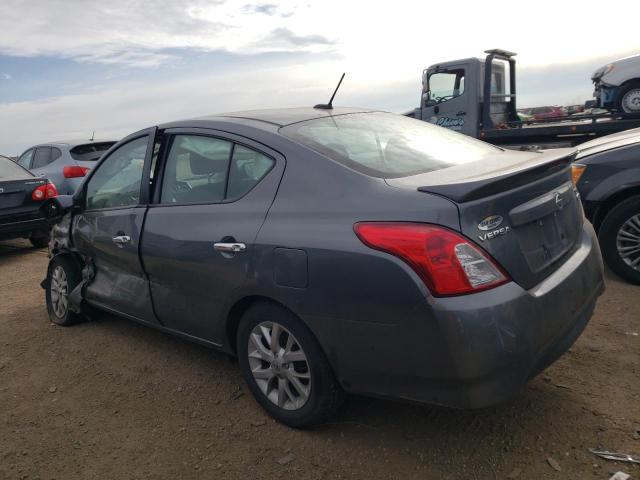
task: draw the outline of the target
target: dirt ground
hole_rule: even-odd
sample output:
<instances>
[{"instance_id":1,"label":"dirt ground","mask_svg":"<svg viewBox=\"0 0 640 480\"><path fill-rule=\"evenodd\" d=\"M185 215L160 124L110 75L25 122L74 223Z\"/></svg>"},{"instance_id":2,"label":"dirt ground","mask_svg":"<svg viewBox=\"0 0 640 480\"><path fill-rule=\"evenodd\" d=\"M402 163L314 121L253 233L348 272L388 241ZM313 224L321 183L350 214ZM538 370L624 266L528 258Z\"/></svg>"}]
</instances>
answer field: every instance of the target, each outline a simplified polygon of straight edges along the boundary
<instances>
[{"instance_id":1,"label":"dirt ground","mask_svg":"<svg viewBox=\"0 0 640 480\"><path fill-rule=\"evenodd\" d=\"M608 479L618 469L640 479L640 466L600 460L586 450L591 446L640 455L640 336L631 335L640 332L640 287L628 285L608 274L608 287L587 330L567 354L535 380L513 402L489 409L463 412L363 398L351 398L336 421L309 431L294 431L274 422L260 410L244 385L238 367L222 354L109 315L67 329L48 322L41 283L47 263L46 251L31 248L25 241L0 242L0 479L167 479L264 478L464 479Z\"/></svg>"}]
</instances>

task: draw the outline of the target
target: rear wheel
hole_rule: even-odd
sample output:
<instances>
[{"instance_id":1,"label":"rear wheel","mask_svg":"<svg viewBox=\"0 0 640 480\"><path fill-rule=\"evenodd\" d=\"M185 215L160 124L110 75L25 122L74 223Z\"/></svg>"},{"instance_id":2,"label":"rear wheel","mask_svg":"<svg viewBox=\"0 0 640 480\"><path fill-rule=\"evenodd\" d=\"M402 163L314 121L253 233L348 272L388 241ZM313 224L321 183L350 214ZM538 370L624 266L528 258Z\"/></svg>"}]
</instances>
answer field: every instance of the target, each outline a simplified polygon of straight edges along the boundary
<instances>
[{"instance_id":1,"label":"rear wheel","mask_svg":"<svg viewBox=\"0 0 640 480\"><path fill-rule=\"evenodd\" d=\"M317 341L305 325L294 314L279 306L265 302L254 305L245 313L238 328L237 347L239 362L244 378L257 401L276 420L294 428L302 428L322 422L334 415L342 402L344 394L334 377L332 370Z\"/></svg>"},{"instance_id":2,"label":"rear wheel","mask_svg":"<svg viewBox=\"0 0 640 480\"><path fill-rule=\"evenodd\" d=\"M81 281L81 276L78 268L69 258L61 257L54 257L49 265L46 292L46 301L48 314L51 321L57 325L66 326L80 322L84 318L80 314L73 312L69 309L69 295L73 290Z\"/></svg>"},{"instance_id":3,"label":"rear wheel","mask_svg":"<svg viewBox=\"0 0 640 480\"><path fill-rule=\"evenodd\" d=\"M620 203L610 210L604 219L599 230L599 238L604 259L609 267L622 278L632 283L640 284L640 196L634 196Z\"/></svg>"},{"instance_id":4,"label":"rear wheel","mask_svg":"<svg viewBox=\"0 0 640 480\"><path fill-rule=\"evenodd\" d=\"M633 82L621 88L619 96L618 109L626 113L640 114L640 82Z\"/></svg>"}]
</instances>

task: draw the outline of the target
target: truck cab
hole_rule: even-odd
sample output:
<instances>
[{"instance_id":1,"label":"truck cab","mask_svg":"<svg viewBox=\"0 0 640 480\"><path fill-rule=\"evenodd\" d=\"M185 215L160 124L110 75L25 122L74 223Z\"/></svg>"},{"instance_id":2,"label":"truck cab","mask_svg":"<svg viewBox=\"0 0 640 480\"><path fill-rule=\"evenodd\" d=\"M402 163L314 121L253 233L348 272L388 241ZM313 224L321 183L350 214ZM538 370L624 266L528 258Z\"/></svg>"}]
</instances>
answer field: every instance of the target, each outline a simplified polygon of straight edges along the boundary
<instances>
[{"instance_id":1,"label":"truck cab","mask_svg":"<svg viewBox=\"0 0 640 480\"><path fill-rule=\"evenodd\" d=\"M518 121L515 98L515 53L499 50L488 50L486 59L470 58L436 64L423 71L422 80L421 106L414 113L415 118L430 122L478 138L482 129L498 128L510 122Z\"/></svg>"}]
</instances>

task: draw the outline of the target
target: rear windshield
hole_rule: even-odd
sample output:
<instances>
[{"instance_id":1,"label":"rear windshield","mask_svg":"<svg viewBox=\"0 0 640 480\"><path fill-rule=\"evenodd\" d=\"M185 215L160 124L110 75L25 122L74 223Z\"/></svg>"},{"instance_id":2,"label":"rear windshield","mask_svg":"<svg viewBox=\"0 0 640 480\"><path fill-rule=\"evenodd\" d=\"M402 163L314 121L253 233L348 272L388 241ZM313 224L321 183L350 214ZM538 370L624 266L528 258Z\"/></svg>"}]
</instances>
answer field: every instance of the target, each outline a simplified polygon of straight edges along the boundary
<instances>
[{"instance_id":1,"label":"rear windshield","mask_svg":"<svg viewBox=\"0 0 640 480\"><path fill-rule=\"evenodd\" d=\"M4 157L0 157L0 180L20 179L33 177L33 175L29 172L11 160Z\"/></svg>"},{"instance_id":2,"label":"rear windshield","mask_svg":"<svg viewBox=\"0 0 640 480\"><path fill-rule=\"evenodd\" d=\"M117 142L101 142L99 143L93 143L74 146L70 151L72 158L77 161L97 161L110 147Z\"/></svg>"},{"instance_id":3,"label":"rear windshield","mask_svg":"<svg viewBox=\"0 0 640 480\"><path fill-rule=\"evenodd\" d=\"M372 112L330 116L289 125L279 129L282 134L351 168L371 176L383 178L394 178L430 172L457 165L478 161L501 151L499 148L453 131L404 116L380 112Z\"/></svg>"}]
</instances>

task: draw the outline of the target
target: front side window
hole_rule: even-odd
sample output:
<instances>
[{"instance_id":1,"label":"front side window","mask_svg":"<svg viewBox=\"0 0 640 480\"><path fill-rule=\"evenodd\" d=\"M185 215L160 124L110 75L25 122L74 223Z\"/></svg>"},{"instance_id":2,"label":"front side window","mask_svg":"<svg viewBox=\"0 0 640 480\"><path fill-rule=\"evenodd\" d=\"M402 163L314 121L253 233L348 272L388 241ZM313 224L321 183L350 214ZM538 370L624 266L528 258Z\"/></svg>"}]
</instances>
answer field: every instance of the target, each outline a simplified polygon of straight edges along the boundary
<instances>
[{"instance_id":1,"label":"front side window","mask_svg":"<svg viewBox=\"0 0 640 480\"><path fill-rule=\"evenodd\" d=\"M148 135L126 143L111 153L99 166L95 173L88 182L86 190L86 209L116 208L137 205L140 200L140 190L144 163L148 140Z\"/></svg>"},{"instance_id":2,"label":"front side window","mask_svg":"<svg viewBox=\"0 0 640 480\"><path fill-rule=\"evenodd\" d=\"M51 159L51 147L38 147L35 152L32 168L34 169L43 167L50 163Z\"/></svg>"},{"instance_id":3,"label":"front side window","mask_svg":"<svg viewBox=\"0 0 640 480\"><path fill-rule=\"evenodd\" d=\"M487 159L501 151L499 148L453 131L424 122L399 115L379 112L371 112L323 117L286 126L280 129L280 133L344 165L371 176L383 178L394 178L424 173Z\"/></svg>"},{"instance_id":4,"label":"front side window","mask_svg":"<svg viewBox=\"0 0 640 480\"><path fill-rule=\"evenodd\" d=\"M463 94L464 92L464 85L465 73L464 69L457 69L433 73L429 76L428 83L428 93L427 102L431 104L441 103L450 100Z\"/></svg>"},{"instance_id":5,"label":"front side window","mask_svg":"<svg viewBox=\"0 0 640 480\"><path fill-rule=\"evenodd\" d=\"M34 151L35 150L31 149L22 154L17 163L21 165L23 167L29 170Z\"/></svg>"}]
</instances>

